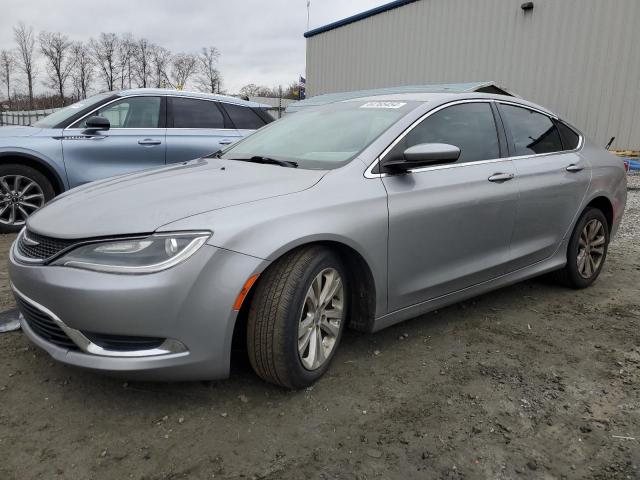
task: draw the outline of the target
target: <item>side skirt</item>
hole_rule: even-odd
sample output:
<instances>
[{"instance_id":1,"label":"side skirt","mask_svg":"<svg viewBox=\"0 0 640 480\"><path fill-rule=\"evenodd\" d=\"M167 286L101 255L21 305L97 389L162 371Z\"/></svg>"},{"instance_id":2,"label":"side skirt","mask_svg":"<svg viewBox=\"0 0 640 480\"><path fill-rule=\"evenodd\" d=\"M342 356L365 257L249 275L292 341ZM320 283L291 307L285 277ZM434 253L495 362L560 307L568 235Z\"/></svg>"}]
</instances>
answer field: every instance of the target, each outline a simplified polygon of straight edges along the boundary
<instances>
[{"instance_id":1,"label":"side skirt","mask_svg":"<svg viewBox=\"0 0 640 480\"><path fill-rule=\"evenodd\" d=\"M414 305L400 309L377 318L374 323L372 331L376 332L395 324L424 314L494 290L514 284L561 268L566 264L565 248L560 248L554 256L542 261L488 281L475 285Z\"/></svg>"}]
</instances>

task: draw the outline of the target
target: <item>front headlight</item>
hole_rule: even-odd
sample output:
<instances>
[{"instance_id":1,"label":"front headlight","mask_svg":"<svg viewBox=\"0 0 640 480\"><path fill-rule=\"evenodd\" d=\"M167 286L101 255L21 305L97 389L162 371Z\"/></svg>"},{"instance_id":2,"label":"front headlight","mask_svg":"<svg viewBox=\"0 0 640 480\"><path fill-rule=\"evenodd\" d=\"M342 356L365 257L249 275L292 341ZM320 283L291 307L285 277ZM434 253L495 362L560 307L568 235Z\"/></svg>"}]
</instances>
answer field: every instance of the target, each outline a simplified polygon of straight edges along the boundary
<instances>
[{"instance_id":1,"label":"front headlight","mask_svg":"<svg viewBox=\"0 0 640 480\"><path fill-rule=\"evenodd\" d=\"M142 238L129 238L93 243L80 246L74 249L52 263L54 265L72 267L103 272L134 274L153 273L173 267L193 255L205 242L211 236L211 232L186 232L178 233L157 234Z\"/></svg>"}]
</instances>

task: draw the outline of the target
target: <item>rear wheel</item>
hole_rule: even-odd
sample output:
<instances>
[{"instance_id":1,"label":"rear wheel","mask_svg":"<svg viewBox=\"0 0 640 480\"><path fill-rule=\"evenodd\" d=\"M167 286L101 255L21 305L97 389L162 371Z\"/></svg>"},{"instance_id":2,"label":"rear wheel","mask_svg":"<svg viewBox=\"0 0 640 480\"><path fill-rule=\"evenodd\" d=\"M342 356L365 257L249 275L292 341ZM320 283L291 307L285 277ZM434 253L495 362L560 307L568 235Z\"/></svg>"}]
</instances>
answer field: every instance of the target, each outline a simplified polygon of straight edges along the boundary
<instances>
[{"instance_id":1,"label":"rear wheel","mask_svg":"<svg viewBox=\"0 0 640 480\"><path fill-rule=\"evenodd\" d=\"M51 183L42 173L28 166L16 164L0 165L0 233L17 232L24 226L28 217L54 197L55 193Z\"/></svg>"},{"instance_id":2,"label":"rear wheel","mask_svg":"<svg viewBox=\"0 0 640 480\"><path fill-rule=\"evenodd\" d=\"M289 388L301 388L311 385L326 372L339 344L346 320L347 296L346 273L339 257L329 250L319 246L310 246L294 251L275 262L263 275L257 286L248 315L247 332L247 342L250 362L257 374L266 381Z\"/></svg>"},{"instance_id":3,"label":"rear wheel","mask_svg":"<svg viewBox=\"0 0 640 480\"><path fill-rule=\"evenodd\" d=\"M576 289L588 287L597 279L605 262L609 241L609 233L608 222L601 210L594 208L589 208L583 214L577 223L570 240L567 253L567 265L557 273L557 277L563 284Z\"/></svg>"}]
</instances>

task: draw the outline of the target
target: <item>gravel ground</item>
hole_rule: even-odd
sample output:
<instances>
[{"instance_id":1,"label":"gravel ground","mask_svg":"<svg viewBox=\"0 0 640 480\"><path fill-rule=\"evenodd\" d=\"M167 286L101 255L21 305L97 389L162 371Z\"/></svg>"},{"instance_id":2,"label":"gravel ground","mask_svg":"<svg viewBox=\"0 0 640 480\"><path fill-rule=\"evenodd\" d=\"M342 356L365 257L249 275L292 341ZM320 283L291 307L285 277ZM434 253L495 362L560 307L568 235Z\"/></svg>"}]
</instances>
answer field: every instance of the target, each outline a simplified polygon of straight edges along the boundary
<instances>
[{"instance_id":1,"label":"gravel ground","mask_svg":"<svg viewBox=\"0 0 640 480\"><path fill-rule=\"evenodd\" d=\"M243 358L238 358L229 381L182 384L129 383L56 364L17 332L0 336L0 479L175 479L179 478L354 479L394 478L409 479L539 478L640 479L640 196L640 176L630 177L628 206L619 236L612 243L606 265L598 283L584 291L570 291L539 280L521 283L401 324L371 336L348 333L327 376L311 389L291 393L258 381ZM12 307L5 270L0 271L0 308ZM12 237L0 238L0 251L5 253Z\"/></svg>"}]
</instances>

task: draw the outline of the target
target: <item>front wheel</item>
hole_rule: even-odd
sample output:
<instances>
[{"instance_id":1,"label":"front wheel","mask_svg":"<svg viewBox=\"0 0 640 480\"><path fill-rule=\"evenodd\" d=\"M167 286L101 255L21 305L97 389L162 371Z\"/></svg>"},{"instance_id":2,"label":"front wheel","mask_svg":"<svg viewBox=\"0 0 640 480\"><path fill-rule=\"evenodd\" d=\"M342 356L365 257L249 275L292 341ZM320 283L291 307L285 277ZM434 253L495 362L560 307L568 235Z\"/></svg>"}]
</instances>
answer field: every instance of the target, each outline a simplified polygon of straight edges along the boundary
<instances>
[{"instance_id":1,"label":"front wheel","mask_svg":"<svg viewBox=\"0 0 640 480\"><path fill-rule=\"evenodd\" d=\"M24 226L28 217L54 197L55 193L50 181L39 171L28 166L17 164L0 165L0 233L17 232Z\"/></svg>"},{"instance_id":2,"label":"front wheel","mask_svg":"<svg viewBox=\"0 0 640 480\"><path fill-rule=\"evenodd\" d=\"M579 289L588 287L597 279L603 267L606 257L610 238L609 233L608 223L602 211L595 208L589 208L580 217L572 234L567 251L567 265L557 273L557 278L564 284L573 288Z\"/></svg>"},{"instance_id":3,"label":"front wheel","mask_svg":"<svg viewBox=\"0 0 640 480\"><path fill-rule=\"evenodd\" d=\"M296 250L279 259L265 271L257 286L249 311L247 329L247 343L250 362L257 374L266 381L289 388L301 388L311 385L326 372L339 344L346 320L348 286L346 282L347 275L338 256L324 247L312 246Z\"/></svg>"}]
</instances>

